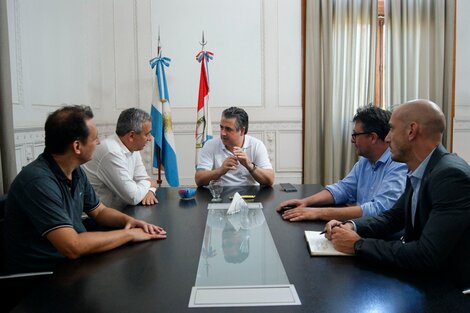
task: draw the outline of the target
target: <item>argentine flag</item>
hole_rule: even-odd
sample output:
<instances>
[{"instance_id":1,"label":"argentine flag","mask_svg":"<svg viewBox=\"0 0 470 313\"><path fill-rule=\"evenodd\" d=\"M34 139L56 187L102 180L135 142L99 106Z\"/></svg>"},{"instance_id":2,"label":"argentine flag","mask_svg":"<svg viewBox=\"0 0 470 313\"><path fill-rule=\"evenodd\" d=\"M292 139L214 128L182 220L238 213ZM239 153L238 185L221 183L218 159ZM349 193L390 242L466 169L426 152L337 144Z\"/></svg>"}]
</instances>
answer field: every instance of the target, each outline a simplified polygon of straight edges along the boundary
<instances>
[{"instance_id":1,"label":"argentine flag","mask_svg":"<svg viewBox=\"0 0 470 313\"><path fill-rule=\"evenodd\" d=\"M164 67L168 67L171 59L161 55L149 61L152 68L155 68L156 75L153 85L153 90L151 111L152 125L152 134L154 137L155 147L154 145L153 167L158 169L159 161L164 169L166 179L169 185L173 187L179 186L178 172L174 138L172 127L171 111L169 97Z\"/></svg>"}]
</instances>

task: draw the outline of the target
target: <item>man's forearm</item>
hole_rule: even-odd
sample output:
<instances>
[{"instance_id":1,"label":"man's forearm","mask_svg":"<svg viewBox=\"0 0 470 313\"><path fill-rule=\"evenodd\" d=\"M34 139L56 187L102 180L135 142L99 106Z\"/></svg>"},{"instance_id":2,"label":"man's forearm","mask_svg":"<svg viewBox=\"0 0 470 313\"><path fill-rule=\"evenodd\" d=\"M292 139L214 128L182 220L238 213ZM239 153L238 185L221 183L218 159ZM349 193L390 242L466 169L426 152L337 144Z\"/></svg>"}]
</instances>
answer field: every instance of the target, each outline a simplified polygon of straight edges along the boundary
<instances>
[{"instance_id":1,"label":"man's forearm","mask_svg":"<svg viewBox=\"0 0 470 313\"><path fill-rule=\"evenodd\" d=\"M273 185L274 181L274 171L271 169L255 168L257 169L252 170L250 173L255 180L262 185L271 186Z\"/></svg>"},{"instance_id":2,"label":"man's forearm","mask_svg":"<svg viewBox=\"0 0 470 313\"><path fill-rule=\"evenodd\" d=\"M334 198L333 197L331 193L326 189L323 190L311 196L307 197L303 199L306 204L306 206L318 206L331 205L335 204Z\"/></svg>"},{"instance_id":3,"label":"man's forearm","mask_svg":"<svg viewBox=\"0 0 470 313\"><path fill-rule=\"evenodd\" d=\"M316 208L314 209L318 210L318 218L325 221L335 220L344 221L360 217L362 216L362 210L360 206L349 206L347 207L334 207Z\"/></svg>"},{"instance_id":4,"label":"man's forearm","mask_svg":"<svg viewBox=\"0 0 470 313\"><path fill-rule=\"evenodd\" d=\"M115 228L121 228L125 226L125 225L133 218L113 208L107 207L100 203L100 207L93 211L91 216L99 225Z\"/></svg>"},{"instance_id":5,"label":"man's forearm","mask_svg":"<svg viewBox=\"0 0 470 313\"><path fill-rule=\"evenodd\" d=\"M211 180L215 180L219 179L222 175L221 173L220 175L220 167L219 169L211 170L197 170L196 174L195 175L195 181L197 186L199 187L208 185Z\"/></svg>"}]
</instances>

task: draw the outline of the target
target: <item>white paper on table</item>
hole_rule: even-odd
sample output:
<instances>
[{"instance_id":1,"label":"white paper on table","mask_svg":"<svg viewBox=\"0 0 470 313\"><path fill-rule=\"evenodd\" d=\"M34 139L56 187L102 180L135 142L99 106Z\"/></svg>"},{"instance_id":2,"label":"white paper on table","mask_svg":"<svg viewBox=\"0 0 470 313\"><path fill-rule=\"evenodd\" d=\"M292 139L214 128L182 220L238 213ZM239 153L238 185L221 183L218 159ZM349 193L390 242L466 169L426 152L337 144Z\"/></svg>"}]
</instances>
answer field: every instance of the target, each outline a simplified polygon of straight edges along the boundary
<instances>
[{"instance_id":1,"label":"white paper on table","mask_svg":"<svg viewBox=\"0 0 470 313\"><path fill-rule=\"evenodd\" d=\"M244 200L238 192L236 192L233 197L233 199L228 210L227 209L227 214L233 214L238 212L241 210L242 206L247 206L246 202Z\"/></svg>"},{"instance_id":2,"label":"white paper on table","mask_svg":"<svg viewBox=\"0 0 470 313\"><path fill-rule=\"evenodd\" d=\"M231 203L208 203L207 208L209 210L222 210L227 211ZM247 205L249 210L258 209L263 209L263 206L261 202L247 202Z\"/></svg>"}]
</instances>

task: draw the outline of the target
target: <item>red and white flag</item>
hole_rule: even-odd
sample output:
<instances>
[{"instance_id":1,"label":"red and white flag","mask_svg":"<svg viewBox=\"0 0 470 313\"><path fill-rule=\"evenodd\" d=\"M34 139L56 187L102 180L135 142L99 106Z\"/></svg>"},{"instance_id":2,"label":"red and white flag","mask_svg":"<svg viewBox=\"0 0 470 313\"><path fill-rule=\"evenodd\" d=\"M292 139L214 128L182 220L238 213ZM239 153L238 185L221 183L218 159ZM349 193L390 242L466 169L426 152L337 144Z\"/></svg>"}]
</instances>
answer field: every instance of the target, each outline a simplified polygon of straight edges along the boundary
<instances>
[{"instance_id":1,"label":"red and white flag","mask_svg":"<svg viewBox=\"0 0 470 313\"><path fill-rule=\"evenodd\" d=\"M196 140L196 167L199 158L200 150L208 140L212 139L213 137L208 101L209 101L209 75L208 66L209 60L213 60L213 53L208 51L203 50L197 54L196 58L201 64L200 79L198 99L197 112L197 118L195 138Z\"/></svg>"}]
</instances>

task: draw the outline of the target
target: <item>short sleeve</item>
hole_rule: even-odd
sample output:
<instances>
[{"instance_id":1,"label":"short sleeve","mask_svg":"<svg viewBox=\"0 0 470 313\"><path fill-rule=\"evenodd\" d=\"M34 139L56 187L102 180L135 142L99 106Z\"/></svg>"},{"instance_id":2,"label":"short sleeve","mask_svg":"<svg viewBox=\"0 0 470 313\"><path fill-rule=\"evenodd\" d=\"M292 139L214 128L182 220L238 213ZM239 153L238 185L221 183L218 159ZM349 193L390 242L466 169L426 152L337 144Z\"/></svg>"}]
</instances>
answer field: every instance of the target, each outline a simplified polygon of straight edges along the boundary
<instances>
[{"instance_id":1,"label":"short sleeve","mask_svg":"<svg viewBox=\"0 0 470 313\"><path fill-rule=\"evenodd\" d=\"M216 140L211 140L207 142L206 142L204 146L201 149L196 169L199 170L212 170L214 166L214 144L216 144Z\"/></svg>"},{"instance_id":2,"label":"short sleeve","mask_svg":"<svg viewBox=\"0 0 470 313\"><path fill-rule=\"evenodd\" d=\"M72 227L73 223L66 209L63 208L62 193L58 185L52 177L42 177L29 182L27 185L27 190L22 197L18 197L19 207L28 209L24 213L29 217L36 231L43 235L53 228L68 226Z\"/></svg>"},{"instance_id":3,"label":"short sleeve","mask_svg":"<svg viewBox=\"0 0 470 313\"><path fill-rule=\"evenodd\" d=\"M84 194L84 204L83 211L85 212L89 212L97 208L100 202L94 190L87 177L82 170L81 172L81 176L83 180L83 186L82 186Z\"/></svg>"}]
</instances>

